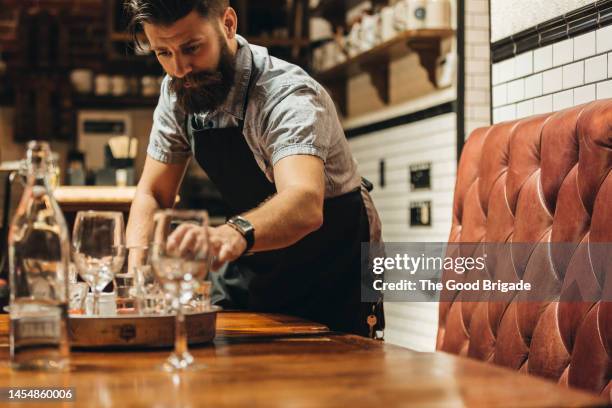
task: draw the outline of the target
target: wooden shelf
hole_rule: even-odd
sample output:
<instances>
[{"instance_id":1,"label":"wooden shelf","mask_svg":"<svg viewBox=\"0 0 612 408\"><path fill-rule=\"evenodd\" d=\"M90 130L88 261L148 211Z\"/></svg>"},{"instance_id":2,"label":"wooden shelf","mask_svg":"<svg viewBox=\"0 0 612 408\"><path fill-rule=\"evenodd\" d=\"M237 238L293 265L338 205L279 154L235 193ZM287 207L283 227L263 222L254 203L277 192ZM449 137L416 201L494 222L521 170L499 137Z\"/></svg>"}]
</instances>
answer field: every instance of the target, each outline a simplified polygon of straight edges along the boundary
<instances>
[{"instance_id":1,"label":"wooden shelf","mask_svg":"<svg viewBox=\"0 0 612 408\"><path fill-rule=\"evenodd\" d=\"M315 77L321 82L329 87L334 97L339 104L343 114L347 115L346 102L346 83L348 78L361 73L369 73L372 84L376 87L378 94L385 103L389 103L389 64L393 61L415 52L419 55L420 64L426 69L430 81L435 87L436 83L436 69L441 53L441 41L453 37L455 33L453 29L421 29L419 30L408 30L400 33L393 38L369 50L348 59L344 62L326 70L315 73Z\"/></svg>"}]
</instances>

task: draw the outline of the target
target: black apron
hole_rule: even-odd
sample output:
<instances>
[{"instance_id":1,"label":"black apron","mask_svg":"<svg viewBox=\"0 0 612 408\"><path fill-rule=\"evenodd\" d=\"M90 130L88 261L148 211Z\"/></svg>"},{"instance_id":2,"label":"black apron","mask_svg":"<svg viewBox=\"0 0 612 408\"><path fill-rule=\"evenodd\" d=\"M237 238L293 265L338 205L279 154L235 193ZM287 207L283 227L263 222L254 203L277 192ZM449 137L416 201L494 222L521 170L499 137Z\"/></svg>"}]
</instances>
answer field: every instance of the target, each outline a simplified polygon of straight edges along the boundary
<instances>
[{"instance_id":1,"label":"black apron","mask_svg":"<svg viewBox=\"0 0 612 408\"><path fill-rule=\"evenodd\" d=\"M367 317L372 311L372 303L362 303L360 298L361 242L369 242L369 223L360 188L346 194L325 200L323 212L324 220L322 227L291 246L283 249L256 253L231 262L221 272L210 274L213 281L213 302L225 308L289 314L325 324L333 330L368 335ZM258 165L250 148L243 135L243 121L237 128L199 129L193 116L187 119L188 132L192 135L195 159L218 189L230 210L230 216L244 213L257 207L276 192L275 185L268 180ZM256 75L253 68L245 99L248 101L252 78ZM246 100L243 109L243 117L246 117Z\"/></svg>"}]
</instances>

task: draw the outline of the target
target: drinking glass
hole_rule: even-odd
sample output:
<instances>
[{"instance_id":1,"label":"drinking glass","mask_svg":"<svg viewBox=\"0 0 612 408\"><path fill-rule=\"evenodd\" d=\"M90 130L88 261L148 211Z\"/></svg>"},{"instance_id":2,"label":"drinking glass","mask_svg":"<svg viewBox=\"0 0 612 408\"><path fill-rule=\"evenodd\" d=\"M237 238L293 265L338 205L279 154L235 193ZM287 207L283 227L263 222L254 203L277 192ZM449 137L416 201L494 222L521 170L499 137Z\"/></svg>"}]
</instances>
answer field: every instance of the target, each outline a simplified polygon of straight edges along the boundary
<instances>
[{"instance_id":1,"label":"drinking glass","mask_svg":"<svg viewBox=\"0 0 612 408\"><path fill-rule=\"evenodd\" d=\"M151 261L155 274L161 285L162 289L171 300L172 307L176 313L175 322L175 349L163 366L164 370L173 372L187 370L195 370L203 367L194 364L194 359L188 350L185 322L185 307L190 301L207 275L209 263L208 216L205 211L171 210L162 210L155 213L154 222L153 239L151 245Z\"/></svg>"},{"instance_id":2,"label":"drinking glass","mask_svg":"<svg viewBox=\"0 0 612 408\"><path fill-rule=\"evenodd\" d=\"M128 249L128 273L134 276L136 292L136 297L138 301L138 310L140 314L166 314L164 294L158 281L151 265L150 252L148 246L130 246Z\"/></svg>"},{"instance_id":3,"label":"drinking glass","mask_svg":"<svg viewBox=\"0 0 612 408\"><path fill-rule=\"evenodd\" d=\"M86 309L86 301L87 295L89 288L87 284L82 282L69 283L69 314L83 314Z\"/></svg>"},{"instance_id":4,"label":"drinking glass","mask_svg":"<svg viewBox=\"0 0 612 408\"><path fill-rule=\"evenodd\" d=\"M115 274L116 304L117 314L134 314L138 309L136 279L134 274L130 273Z\"/></svg>"},{"instance_id":5,"label":"drinking glass","mask_svg":"<svg viewBox=\"0 0 612 408\"><path fill-rule=\"evenodd\" d=\"M93 294L93 315L100 315L99 301L101 292L113 279L115 274L121 270L125 259L125 237L123 216L121 212L82 211L77 213L73 233L73 256L80 276L89 286Z\"/></svg>"}]
</instances>

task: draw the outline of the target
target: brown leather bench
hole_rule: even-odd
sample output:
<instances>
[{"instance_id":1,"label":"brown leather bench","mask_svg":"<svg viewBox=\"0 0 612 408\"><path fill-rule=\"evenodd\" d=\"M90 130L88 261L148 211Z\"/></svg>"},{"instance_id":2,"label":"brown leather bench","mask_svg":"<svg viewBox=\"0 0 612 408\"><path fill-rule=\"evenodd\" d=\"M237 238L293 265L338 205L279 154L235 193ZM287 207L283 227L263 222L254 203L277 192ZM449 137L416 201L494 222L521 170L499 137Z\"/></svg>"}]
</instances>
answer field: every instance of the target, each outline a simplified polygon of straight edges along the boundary
<instances>
[{"instance_id":1,"label":"brown leather bench","mask_svg":"<svg viewBox=\"0 0 612 408\"><path fill-rule=\"evenodd\" d=\"M543 259L508 260L517 276L536 275L558 286L563 300L564 284L578 267L590 287L601 295L612 286L612 251L607 262L589 263L588 247L597 243L612 243L612 100L603 100L551 114L540 115L476 130L468 138L460 161L454 199L453 219L449 243L573 243L573 251L540 251L529 256ZM563 384L584 389L610 397L612 392L612 304L607 297L579 302L550 301L520 302L514 297L504 301L462 301L462 292L453 293L440 304L437 349L486 361L548 378ZM502 264L488 264L489 274L494 276Z\"/></svg>"}]
</instances>

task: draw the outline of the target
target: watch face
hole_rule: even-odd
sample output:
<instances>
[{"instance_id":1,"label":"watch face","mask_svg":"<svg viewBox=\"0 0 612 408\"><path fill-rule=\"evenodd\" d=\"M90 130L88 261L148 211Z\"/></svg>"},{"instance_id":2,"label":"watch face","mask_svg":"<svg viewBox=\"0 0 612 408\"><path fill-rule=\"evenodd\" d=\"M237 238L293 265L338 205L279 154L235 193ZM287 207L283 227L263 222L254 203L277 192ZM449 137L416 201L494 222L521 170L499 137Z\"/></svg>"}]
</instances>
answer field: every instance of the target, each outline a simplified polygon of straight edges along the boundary
<instances>
[{"instance_id":1,"label":"watch face","mask_svg":"<svg viewBox=\"0 0 612 408\"><path fill-rule=\"evenodd\" d=\"M247 231L252 228L251 224L247 221L243 219L239 218L235 218L233 221L234 224L244 231Z\"/></svg>"}]
</instances>

